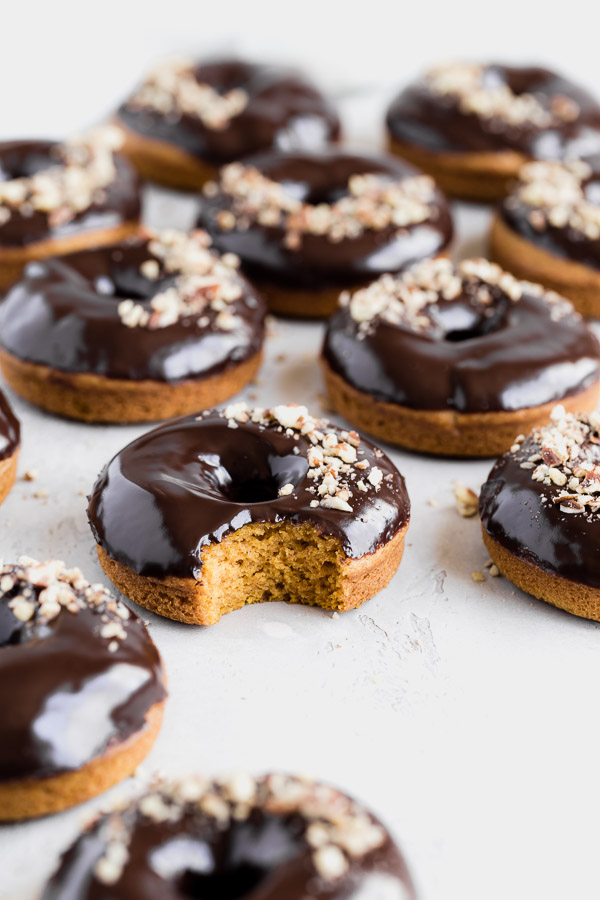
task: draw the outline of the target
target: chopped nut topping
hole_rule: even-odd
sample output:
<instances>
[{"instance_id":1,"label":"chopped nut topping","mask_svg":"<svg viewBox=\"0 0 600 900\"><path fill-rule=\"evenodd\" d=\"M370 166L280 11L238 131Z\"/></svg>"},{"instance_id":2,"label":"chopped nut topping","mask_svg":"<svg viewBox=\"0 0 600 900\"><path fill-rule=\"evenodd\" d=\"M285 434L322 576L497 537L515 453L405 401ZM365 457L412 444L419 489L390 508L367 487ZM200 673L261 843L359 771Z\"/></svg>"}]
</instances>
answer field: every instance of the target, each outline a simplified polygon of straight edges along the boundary
<instances>
[{"instance_id":1,"label":"chopped nut topping","mask_svg":"<svg viewBox=\"0 0 600 900\"><path fill-rule=\"evenodd\" d=\"M564 298L535 284L518 280L495 264L484 259L466 259L455 265L445 257L420 261L398 275L385 274L369 285L352 293L344 292L339 297L340 306L348 306L351 317L358 325L358 338L366 336L378 320L419 332L433 329L435 324L431 314L433 306L454 300L465 294L484 312L493 304L495 295L505 295L512 302L518 302L525 293L541 298L548 306L552 320L557 321L574 312L572 305Z\"/></svg>"},{"instance_id":2,"label":"chopped nut topping","mask_svg":"<svg viewBox=\"0 0 600 900\"><path fill-rule=\"evenodd\" d=\"M151 329L167 327L184 318L214 311L213 327L222 331L233 331L241 320L226 307L243 297L242 281L237 272L238 259L232 254L219 255L210 249L210 238L203 230L197 230L189 234L173 230L167 230L154 235L148 247L155 258L145 261L141 268L142 274L154 281L161 274L175 276L174 284L154 296L147 304L137 303L131 299L123 299L118 306L118 314L123 324L129 328L144 327Z\"/></svg>"},{"instance_id":3,"label":"chopped nut topping","mask_svg":"<svg viewBox=\"0 0 600 900\"><path fill-rule=\"evenodd\" d=\"M245 229L253 222L263 226L284 229L284 245L291 251L299 249L304 235L323 235L333 242L356 238L368 230L381 231L388 228L401 229L437 218L438 212L435 183L429 176L421 175L409 176L398 180L385 175L365 174L351 176L348 185L348 194L333 203L320 203L316 205L302 202L287 191L284 185L267 177L255 168L241 163L234 163L222 168L218 187L210 183L207 194L214 195L219 188L231 201L231 208L217 212L217 224L222 230Z\"/></svg>"},{"instance_id":4,"label":"chopped nut topping","mask_svg":"<svg viewBox=\"0 0 600 900\"><path fill-rule=\"evenodd\" d=\"M7 222L16 210L25 215L29 211L46 212L53 227L67 223L94 204L104 200L104 190L114 179L116 175L114 152L120 148L123 140L123 132L112 126L104 126L87 134L55 146L52 151L57 163L28 177L15 178L0 183L0 224Z\"/></svg>"},{"instance_id":5,"label":"chopped nut topping","mask_svg":"<svg viewBox=\"0 0 600 900\"><path fill-rule=\"evenodd\" d=\"M558 405L552 411L550 424L533 430L526 439L518 443L518 449L508 451L518 459L520 468L530 468L532 480L547 486L556 488L551 499L564 512L569 514L582 513L588 516L600 512L600 413L580 414L567 413L562 405Z\"/></svg>"},{"instance_id":6,"label":"chopped nut topping","mask_svg":"<svg viewBox=\"0 0 600 900\"><path fill-rule=\"evenodd\" d=\"M105 849L94 870L95 878L103 884L114 884L120 879L129 858L129 848L132 836L140 816L157 823L187 821L211 819L217 828L226 829L231 821L247 821L256 809L281 817L298 816L304 821L304 833L307 844L313 849L312 857L315 873L323 882L333 883L344 877L349 870L352 862L382 846L386 839L386 833L362 807L335 789L307 779L278 774L256 779L244 774L238 774L230 778L209 782L205 778L192 776L175 781L160 781L151 786L150 792L127 807L109 814L100 820L99 833L105 844Z\"/></svg>"},{"instance_id":7,"label":"chopped nut topping","mask_svg":"<svg viewBox=\"0 0 600 900\"><path fill-rule=\"evenodd\" d=\"M5 565L0 568L0 600L8 599L7 604L16 618L25 623L29 622L47 624L55 619L63 610L75 614L87 607L98 611L101 617L100 636L108 640L124 641L127 636L124 625L130 614L126 606L114 598L106 588L99 584L90 585L78 568L68 569L63 561L49 560L41 563L27 557L21 557L16 565Z\"/></svg>"},{"instance_id":8,"label":"chopped nut topping","mask_svg":"<svg viewBox=\"0 0 600 900\"><path fill-rule=\"evenodd\" d=\"M441 97L449 97L457 103L460 112L474 115L485 121L496 120L508 127L534 127L538 129L547 129L576 120L580 112L578 104L572 99L560 94L553 96L547 107L532 93L515 94L506 83L484 83L486 67L474 64L444 64L433 68L426 74L426 81L431 92Z\"/></svg>"},{"instance_id":9,"label":"chopped nut topping","mask_svg":"<svg viewBox=\"0 0 600 900\"><path fill-rule=\"evenodd\" d=\"M245 91L239 88L235 88L225 93L220 93L207 83L202 83L197 80L193 61L186 59L169 59L161 62L151 71L142 85L126 103L127 109L150 109L174 121L185 115L199 119L206 128L215 131L225 130L232 119L241 114L248 105L249 97Z\"/></svg>"},{"instance_id":10,"label":"chopped nut topping","mask_svg":"<svg viewBox=\"0 0 600 900\"><path fill-rule=\"evenodd\" d=\"M594 202L586 192L586 183L594 174L590 165L583 160L574 160L563 163L557 162L531 162L521 168L515 189L505 202L508 208L514 208L522 204L530 209L529 220L534 229L541 232L550 228L569 229L593 242L600 238L600 203Z\"/></svg>"},{"instance_id":11,"label":"chopped nut topping","mask_svg":"<svg viewBox=\"0 0 600 900\"><path fill-rule=\"evenodd\" d=\"M478 508L478 495L470 488L461 481L455 481L453 486L457 509L460 515L464 517L471 517L477 514Z\"/></svg>"},{"instance_id":12,"label":"chopped nut topping","mask_svg":"<svg viewBox=\"0 0 600 900\"><path fill-rule=\"evenodd\" d=\"M318 506L352 513L353 507L350 502L355 487L362 492L379 491L384 481L383 471L377 466L370 467L367 478L368 484L362 479L356 481L357 476L370 466L366 460L359 459L357 450L360 446L360 436L355 432L334 432L327 421L312 417L306 406L289 404L276 406L270 410L260 408L250 409L244 401L228 405L222 413L229 427L237 427L250 421L264 427L273 427L295 436L303 435L311 443L306 452L309 467L307 475L314 485L309 489L317 495L310 505L314 508ZM279 496L290 496L297 487L287 482L279 490Z\"/></svg>"}]
</instances>

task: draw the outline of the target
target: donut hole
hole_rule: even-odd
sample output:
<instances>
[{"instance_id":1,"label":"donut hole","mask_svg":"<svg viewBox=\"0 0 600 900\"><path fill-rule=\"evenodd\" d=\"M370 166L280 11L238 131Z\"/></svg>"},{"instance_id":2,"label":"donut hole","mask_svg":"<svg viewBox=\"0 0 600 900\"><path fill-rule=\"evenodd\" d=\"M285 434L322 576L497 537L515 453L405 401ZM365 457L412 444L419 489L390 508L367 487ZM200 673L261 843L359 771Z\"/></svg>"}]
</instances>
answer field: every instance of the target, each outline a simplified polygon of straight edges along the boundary
<instances>
[{"instance_id":1,"label":"donut hole","mask_svg":"<svg viewBox=\"0 0 600 900\"><path fill-rule=\"evenodd\" d=\"M243 448L235 441L231 441L231 430L223 427L212 430L213 439L206 442L221 446L219 453L201 453L198 458L199 468L194 479L203 493L244 506L271 502L278 499L281 488L291 483L295 488L304 479L308 470L308 463L305 457L291 453L278 453L270 442L262 434L244 433ZM226 429L226 440L222 439Z\"/></svg>"},{"instance_id":2,"label":"donut hole","mask_svg":"<svg viewBox=\"0 0 600 900\"><path fill-rule=\"evenodd\" d=\"M211 618L217 621L220 616L249 604L276 601L315 605L334 610L342 607L341 587L343 551L339 539L321 533L311 524L275 523L255 523L244 526L218 543L209 545L202 553L202 567L201 584L211 598Z\"/></svg>"},{"instance_id":3,"label":"donut hole","mask_svg":"<svg viewBox=\"0 0 600 900\"><path fill-rule=\"evenodd\" d=\"M473 305L467 302L452 303L432 307L430 311L431 318L443 333L444 340L457 343L482 337L500 329L505 324L507 312L507 304L501 301L488 306Z\"/></svg>"},{"instance_id":4,"label":"donut hole","mask_svg":"<svg viewBox=\"0 0 600 900\"><path fill-rule=\"evenodd\" d=\"M57 164L58 160L51 155L52 145L42 143L38 144L24 145L18 143L4 150L0 158L0 182L21 178L28 178Z\"/></svg>"},{"instance_id":5,"label":"donut hole","mask_svg":"<svg viewBox=\"0 0 600 900\"><path fill-rule=\"evenodd\" d=\"M138 266L130 265L119 265L113 264L106 273L99 274L94 280L94 287L97 293L105 297L113 298L119 302L124 299L141 300L150 300L157 294L174 285L175 279L172 275L156 279L150 279L142 274Z\"/></svg>"},{"instance_id":6,"label":"donut hole","mask_svg":"<svg viewBox=\"0 0 600 900\"><path fill-rule=\"evenodd\" d=\"M175 884L178 896L202 900L242 900L263 884L275 869L297 857L301 851L302 821L293 817L283 818L256 811L248 820L230 822L228 828L207 839L198 839L193 836L181 836L163 844L152 852L152 868L162 877Z\"/></svg>"}]
</instances>

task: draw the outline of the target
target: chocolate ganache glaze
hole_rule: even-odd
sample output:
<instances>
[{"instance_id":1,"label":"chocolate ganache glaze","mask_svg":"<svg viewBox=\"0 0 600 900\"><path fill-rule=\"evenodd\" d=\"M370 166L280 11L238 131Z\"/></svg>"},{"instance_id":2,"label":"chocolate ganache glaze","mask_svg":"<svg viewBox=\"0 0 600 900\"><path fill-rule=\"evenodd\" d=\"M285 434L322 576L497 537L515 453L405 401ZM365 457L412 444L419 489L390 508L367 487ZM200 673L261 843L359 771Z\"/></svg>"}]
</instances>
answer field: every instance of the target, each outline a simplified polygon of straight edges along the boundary
<instances>
[{"instance_id":1,"label":"chocolate ganache glaze","mask_svg":"<svg viewBox=\"0 0 600 900\"><path fill-rule=\"evenodd\" d=\"M340 122L334 108L316 88L301 73L289 68L247 62L232 58L208 60L197 64L190 61L170 61L160 64L138 91L119 108L118 117L125 126L150 139L171 143L191 154L218 166L254 153L273 148L284 150L317 148L340 138Z\"/></svg>"},{"instance_id":2,"label":"chocolate ganache glaze","mask_svg":"<svg viewBox=\"0 0 600 900\"><path fill-rule=\"evenodd\" d=\"M291 287L316 289L357 284L389 271L396 272L418 259L446 251L452 236L452 226L448 205L430 177L421 174L401 160L377 155L358 155L333 149L317 153L266 154L223 169L218 185L205 185L205 196L199 222L210 233L217 247L237 254L247 275L262 281Z\"/></svg>"},{"instance_id":3,"label":"chocolate ganache glaze","mask_svg":"<svg viewBox=\"0 0 600 900\"><path fill-rule=\"evenodd\" d=\"M185 233L169 231L27 265L23 278L13 286L0 306L0 343L4 349L20 359L69 372L89 372L119 379L151 379L171 382L218 373L259 353L264 339L265 305L236 269L236 260L222 259L210 250L208 236L202 232Z\"/></svg>"},{"instance_id":4,"label":"chocolate ganache glaze","mask_svg":"<svg viewBox=\"0 0 600 900\"><path fill-rule=\"evenodd\" d=\"M0 460L6 459L14 453L20 446L20 424L4 395L0 391Z\"/></svg>"},{"instance_id":5,"label":"chocolate ganache glaze","mask_svg":"<svg viewBox=\"0 0 600 900\"><path fill-rule=\"evenodd\" d=\"M600 418L596 412L588 416L568 414L559 406L553 411L551 424L517 440L514 447L497 461L481 490L479 508L482 525L489 536L510 552L552 574L595 588L600 588Z\"/></svg>"},{"instance_id":6,"label":"chocolate ganache glaze","mask_svg":"<svg viewBox=\"0 0 600 900\"><path fill-rule=\"evenodd\" d=\"M322 354L329 367L357 389L371 394L378 399L417 409L453 409L463 413L519 409L542 405L586 389L600 378L600 348L594 335L568 301L529 283L521 282L485 260L464 260L455 268L448 259L419 262L396 279L387 275L369 287L342 297L342 305L329 321Z\"/></svg>"},{"instance_id":7,"label":"chocolate ganache glaze","mask_svg":"<svg viewBox=\"0 0 600 900\"><path fill-rule=\"evenodd\" d=\"M587 91L555 72L539 67L516 67L497 64L479 65L458 64L437 67L401 91L388 110L387 123L391 135L401 141L440 153L474 153L513 150L534 158L545 159L574 158L600 150L600 104Z\"/></svg>"},{"instance_id":8,"label":"chocolate ganache glaze","mask_svg":"<svg viewBox=\"0 0 600 900\"><path fill-rule=\"evenodd\" d=\"M66 238L77 233L114 227L140 218L139 178L127 161L115 153L122 139L116 129L103 127L82 138L62 144L45 140L0 142L0 247L23 247L43 240Z\"/></svg>"},{"instance_id":9,"label":"chocolate ganache glaze","mask_svg":"<svg viewBox=\"0 0 600 900\"><path fill-rule=\"evenodd\" d=\"M17 565L5 565L0 572L0 707L4 712L0 728L0 782L29 778L42 778L77 769L144 728L146 713L166 696L159 654L140 619L98 585L91 587L76 568L67 570L61 561L38 562L23 557Z\"/></svg>"},{"instance_id":10,"label":"chocolate ganache glaze","mask_svg":"<svg viewBox=\"0 0 600 900\"><path fill-rule=\"evenodd\" d=\"M546 251L564 259L575 261L600 271L600 152L583 160L575 160L561 164L557 162L538 162L526 164L520 171L518 180L509 196L502 203L501 214L505 223L520 235Z\"/></svg>"},{"instance_id":11,"label":"chocolate ganache glaze","mask_svg":"<svg viewBox=\"0 0 600 900\"><path fill-rule=\"evenodd\" d=\"M148 794L119 813L104 815L68 850L42 896L44 900L175 900L180 897L219 900L412 900L414 893L404 860L385 828L370 814L334 788L283 775L271 775L256 780L241 773L227 781L212 783L194 776L174 783L160 783Z\"/></svg>"},{"instance_id":12,"label":"chocolate ganache glaze","mask_svg":"<svg viewBox=\"0 0 600 900\"><path fill-rule=\"evenodd\" d=\"M267 410L248 411L242 402L220 411L174 420L135 440L114 457L99 477L91 495L88 513L95 540L110 556L142 575L198 577L202 566L201 556L203 548L250 523L311 523L321 533L338 538L347 557L356 558L375 551L408 522L410 507L404 480L391 461L368 441L311 417L303 406L282 406ZM329 457L339 465L339 476L326 478Z\"/></svg>"}]
</instances>

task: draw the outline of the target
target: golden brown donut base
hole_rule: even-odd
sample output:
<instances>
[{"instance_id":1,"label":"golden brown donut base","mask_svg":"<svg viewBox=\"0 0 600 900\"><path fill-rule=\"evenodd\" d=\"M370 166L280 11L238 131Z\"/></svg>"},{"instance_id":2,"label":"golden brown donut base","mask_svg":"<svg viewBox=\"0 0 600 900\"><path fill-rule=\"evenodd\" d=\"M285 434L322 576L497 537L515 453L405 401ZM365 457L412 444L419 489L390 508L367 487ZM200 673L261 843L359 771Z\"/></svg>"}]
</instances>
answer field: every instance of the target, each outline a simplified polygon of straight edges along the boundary
<instances>
[{"instance_id":1,"label":"golden brown donut base","mask_svg":"<svg viewBox=\"0 0 600 900\"><path fill-rule=\"evenodd\" d=\"M527 433L534 427L547 423L550 413L559 400L536 407L507 412L503 411L464 413L447 410L418 410L379 400L367 393L354 388L322 361L328 395L332 409L339 413L354 427L388 443L419 452L443 456L472 457L486 457L500 455L512 445L517 434ZM600 391L600 383L596 382L584 391L560 401L568 412L592 411L596 407Z\"/></svg>"},{"instance_id":2,"label":"golden brown donut base","mask_svg":"<svg viewBox=\"0 0 600 900\"><path fill-rule=\"evenodd\" d=\"M516 176L519 170L530 158L526 155L513 151L489 152L437 153L398 140L390 135L388 139L388 151L406 160L432 176L441 189L451 196L461 199L479 201L494 201L502 198L506 195L510 183Z\"/></svg>"},{"instance_id":3,"label":"golden brown donut base","mask_svg":"<svg viewBox=\"0 0 600 900\"><path fill-rule=\"evenodd\" d=\"M582 315L592 317L600 317L600 272L578 262L561 258L541 248L519 235L506 224L500 215L496 214L492 224L490 235L490 244L491 258L519 278L541 284L568 298Z\"/></svg>"},{"instance_id":4,"label":"golden brown donut base","mask_svg":"<svg viewBox=\"0 0 600 900\"><path fill-rule=\"evenodd\" d=\"M279 524L255 523L244 526L218 543L209 545L202 553L202 573L199 582L191 577L168 576L161 578L140 575L108 555L102 547L97 546L100 564L109 578L124 595L143 607L168 618L196 625L214 625L225 614L249 604L270 601L282 601L317 606L334 611L344 611L358 607L385 587L394 575L402 558L407 524L376 551L359 559L346 558L338 539L320 534L313 525L306 523L299 525L284 522Z\"/></svg>"},{"instance_id":5,"label":"golden brown donut base","mask_svg":"<svg viewBox=\"0 0 600 900\"><path fill-rule=\"evenodd\" d=\"M283 316L295 318L314 319L328 318L337 308L340 294L344 288L330 288L319 290L284 288L254 279L253 282L266 302L270 312Z\"/></svg>"},{"instance_id":6,"label":"golden brown donut base","mask_svg":"<svg viewBox=\"0 0 600 900\"><path fill-rule=\"evenodd\" d=\"M9 782L0 783L0 821L16 821L35 818L64 810L84 802L104 792L119 782L132 775L149 752L157 736L162 721L164 705L164 700L150 708L146 717L146 724L143 730L133 735L125 741L112 747L80 769L45 778L32 778Z\"/></svg>"},{"instance_id":7,"label":"golden brown donut base","mask_svg":"<svg viewBox=\"0 0 600 900\"><path fill-rule=\"evenodd\" d=\"M19 278L25 266L29 262L88 249L109 245L140 233L141 227L138 220L128 222L109 228L92 231L87 231L64 238L46 240L32 243L24 247L0 247L0 289L7 287Z\"/></svg>"},{"instance_id":8,"label":"golden brown donut base","mask_svg":"<svg viewBox=\"0 0 600 900\"><path fill-rule=\"evenodd\" d=\"M0 504L2 504L12 489L16 480L19 451L17 448L10 456L0 461Z\"/></svg>"},{"instance_id":9,"label":"golden brown donut base","mask_svg":"<svg viewBox=\"0 0 600 900\"><path fill-rule=\"evenodd\" d=\"M217 167L190 154L173 144L144 137L123 125L117 118L115 122L124 134L125 142L120 151L136 169L142 178L175 189L193 191L201 189L206 182L214 179L218 173Z\"/></svg>"},{"instance_id":10,"label":"golden brown donut base","mask_svg":"<svg viewBox=\"0 0 600 900\"><path fill-rule=\"evenodd\" d=\"M546 572L540 567L519 557L506 549L487 534L486 530L482 527L483 539L490 556L502 574L516 586L525 592L558 608L580 617L600 621L600 590Z\"/></svg>"},{"instance_id":11,"label":"golden brown donut base","mask_svg":"<svg viewBox=\"0 0 600 900\"><path fill-rule=\"evenodd\" d=\"M191 379L172 384L153 380L138 381L112 378L96 374L63 372L44 365L23 361L4 350L0 350L0 367L6 381L16 393L32 404L56 415L88 422L129 423L152 421L177 417L217 405L241 391L256 374L262 361L262 352L249 359L221 373L202 379Z\"/></svg>"}]
</instances>

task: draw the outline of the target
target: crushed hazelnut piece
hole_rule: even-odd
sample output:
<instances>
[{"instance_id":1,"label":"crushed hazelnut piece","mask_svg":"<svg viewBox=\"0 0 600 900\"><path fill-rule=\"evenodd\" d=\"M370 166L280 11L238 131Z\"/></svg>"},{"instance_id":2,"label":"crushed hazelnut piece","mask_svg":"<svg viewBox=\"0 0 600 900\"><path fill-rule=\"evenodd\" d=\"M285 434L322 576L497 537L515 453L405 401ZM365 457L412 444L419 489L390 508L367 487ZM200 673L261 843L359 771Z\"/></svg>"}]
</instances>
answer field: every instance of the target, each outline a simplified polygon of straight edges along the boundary
<instances>
[{"instance_id":1,"label":"crushed hazelnut piece","mask_svg":"<svg viewBox=\"0 0 600 900\"><path fill-rule=\"evenodd\" d=\"M195 73L195 64L190 60L181 58L163 60L150 72L141 86L125 104L128 109L151 109L171 119L186 115L199 119L206 128L215 131L225 130L232 119L240 115L245 109L249 101L248 93L238 87L223 93L216 90L208 84L197 81Z\"/></svg>"},{"instance_id":2,"label":"crushed hazelnut piece","mask_svg":"<svg viewBox=\"0 0 600 900\"><path fill-rule=\"evenodd\" d=\"M231 264L232 253L221 257L210 249L210 238L203 230L197 230L189 234L170 229L154 234L149 244L149 250L155 256L142 264L143 274L155 280L162 270L168 276L174 276L174 284L155 294L147 304L125 298L118 305L118 314L123 324L130 328L145 327L150 329L163 328L189 316L199 317L198 325L210 324L210 318L203 319L203 314L214 313L212 326L223 331L233 331L241 320L226 307L243 297L242 282L235 266L229 265L224 261L227 256Z\"/></svg>"},{"instance_id":3,"label":"crushed hazelnut piece","mask_svg":"<svg viewBox=\"0 0 600 900\"><path fill-rule=\"evenodd\" d=\"M304 235L323 235L333 243L348 239L355 239L368 230L400 229L438 218L438 199L434 181L427 175L412 175L398 180L385 175L371 174L354 175L349 180L346 195L332 203L311 204L300 200L287 190L284 185L271 179L252 166L237 162L221 169L219 185L208 192L214 194L220 190L230 200L231 208L217 211L216 218L217 226L226 232L235 228L247 228L252 221L266 227L284 229L284 245L293 252L301 247Z\"/></svg>"},{"instance_id":4,"label":"crushed hazelnut piece","mask_svg":"<svg viewBox=\"0 0 600 900\"><path fill-rule=\"evenodd\" d=\"M474 115L483 120L502 124L504 128L529 127L548 129L576 119L580 112L578 104L570 98L560 95L554 95L546 105L533 93L516 93L505 83L498 80L486 81L486 67L475 64L450 63L434 67L426 74L426 81L430 91L439 96L454 99L461 113Z\"/></svg>"},{"instance_id":5,"label":"crushed hazelnut piece","mask_svg":"<svg viewBox=\"0 0 600 900\"><path fill-rule=\"evenodd\" d=\"M460 515L464 517L471 517L476 515L478 510L478 495L470 488L460 481L455 481L453 486L457 509Z\"/></svg>"}]
</instances>

